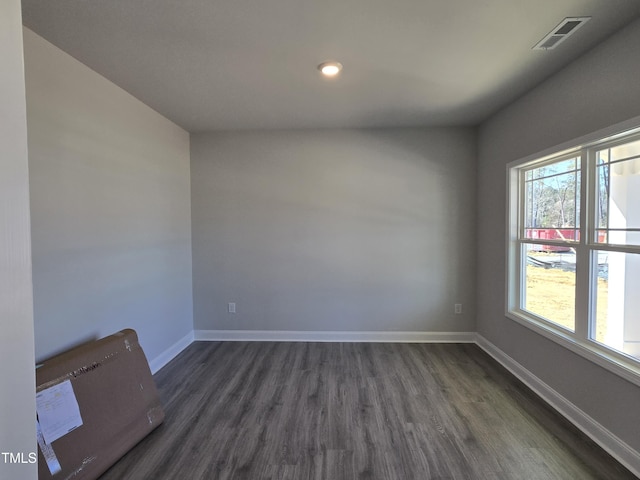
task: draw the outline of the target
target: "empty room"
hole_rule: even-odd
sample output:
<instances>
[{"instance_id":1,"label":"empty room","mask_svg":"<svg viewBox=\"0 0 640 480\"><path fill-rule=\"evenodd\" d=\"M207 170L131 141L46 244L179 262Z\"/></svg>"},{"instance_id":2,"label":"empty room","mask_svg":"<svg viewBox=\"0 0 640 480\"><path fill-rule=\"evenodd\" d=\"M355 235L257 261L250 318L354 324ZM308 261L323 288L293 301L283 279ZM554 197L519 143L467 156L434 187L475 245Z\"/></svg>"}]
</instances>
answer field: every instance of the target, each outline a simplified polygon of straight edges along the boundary
<instances>
[{"instance_id":1,"label":"empty room","mask_svg":"<svg viewBox=\"0 0 640 480\"><path fill-rule=\"evenodd\" d=\"M640 479L640 119L640 3L636 0L400 0L395 2L162 0L4 0L0 5L0 97L0 195L2 202L0 249L0 406L0 478L14 479L434 479ZM117 353L98 350L110 341L123 344ZM61 366L68 358L83 358L74 367ZM134 365L117 363L135 355Z\"/></svg>"}]
</instances>

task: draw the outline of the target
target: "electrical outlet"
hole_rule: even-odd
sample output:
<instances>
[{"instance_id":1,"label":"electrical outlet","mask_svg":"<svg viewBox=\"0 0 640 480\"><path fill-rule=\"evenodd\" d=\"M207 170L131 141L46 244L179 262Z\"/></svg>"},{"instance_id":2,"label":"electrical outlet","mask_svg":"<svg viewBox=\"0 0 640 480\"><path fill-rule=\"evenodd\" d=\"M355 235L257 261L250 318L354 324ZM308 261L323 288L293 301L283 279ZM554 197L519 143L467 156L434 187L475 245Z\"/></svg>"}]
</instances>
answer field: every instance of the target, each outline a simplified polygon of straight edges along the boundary
<instances>
[{"instance_id":1,"label":"electrical outlet","mask_svg":"<svg viewBox=\"0 0 640 480\"><path fill-rule=\"evenodd\" d=\"M232 303L228 303L228 313L236 313L236 303L230 302Z\"/></svg>"},{"instance_id":2,"label":"electrical outlet","mask_svg":"<svg viewBox=\"0 0 640 480\"><path fill-rule=\"evenodd\" d=\"M454 307L454 313L457 314L462 314L462 304L455 304Z\"/></svg>"}]
</instances>

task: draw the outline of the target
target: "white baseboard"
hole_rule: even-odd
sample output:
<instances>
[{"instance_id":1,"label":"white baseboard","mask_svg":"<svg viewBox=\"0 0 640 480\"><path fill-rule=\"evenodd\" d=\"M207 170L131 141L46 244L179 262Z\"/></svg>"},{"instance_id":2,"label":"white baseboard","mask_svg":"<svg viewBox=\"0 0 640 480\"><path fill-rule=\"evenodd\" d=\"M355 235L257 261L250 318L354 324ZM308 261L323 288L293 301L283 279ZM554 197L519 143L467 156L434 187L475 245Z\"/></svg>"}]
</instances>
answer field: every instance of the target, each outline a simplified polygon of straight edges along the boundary
<instances>
[{"instance_id":1,"label":"white baseboard","mask_svg":"<svg viewBox=\"0 0 640 480\"><path fill-rule=\"evenodd\" d=\"M277 341L300 342L376 342L399 343L474 343L477 335L473 332L414 332L380 331L359 332L349 331L265 331L243 330L194 330L194 337L195 341Z\"/></svg>"},{"instance_id":2,"label":"white baseboard","mask_svg":"<svg viewBox=\"0 0 640 480\"><path fill-rule=\"evenodd\" d=\"M640 454L619 438L540 379L478 333L475 342L486 352L530 388L546 402L622 464L640 478Z\"/></svg>"},{"instance_id":3,"label":"white baseboard","mask_svg":"<svg viewBox=\"0 0 640 480\"><path fill-rule=\"evenodd\" d=\"M174 358L194 341L194 332L192 331L165 350L159 355L149 362L151 373L154 374Z\"/></svg>"}]
</instances>

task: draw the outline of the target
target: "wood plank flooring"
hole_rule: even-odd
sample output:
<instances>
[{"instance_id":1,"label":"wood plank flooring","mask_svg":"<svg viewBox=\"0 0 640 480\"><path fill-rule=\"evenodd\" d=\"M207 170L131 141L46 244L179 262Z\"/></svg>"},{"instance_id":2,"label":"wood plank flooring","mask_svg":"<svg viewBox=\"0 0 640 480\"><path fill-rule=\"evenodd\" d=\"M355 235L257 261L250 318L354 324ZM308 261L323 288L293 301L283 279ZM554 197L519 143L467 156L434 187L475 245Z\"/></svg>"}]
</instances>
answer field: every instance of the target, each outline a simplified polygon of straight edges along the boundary
<instances>
[{"instance_id":1,"label":"wood plank flooring","mask_svg":"<svg viewBox=\"0 0 640 480\"><path fill-rule=\"evenodd\" d=\"M369 479L390 480L499 479L572 480L637 478L561 417L474 344L291 343L279 342L195 342L155 376L166 413L166 421L102 476L102 480L125 479L205 479L342 480Z\"/></svg>"}]
</instances>

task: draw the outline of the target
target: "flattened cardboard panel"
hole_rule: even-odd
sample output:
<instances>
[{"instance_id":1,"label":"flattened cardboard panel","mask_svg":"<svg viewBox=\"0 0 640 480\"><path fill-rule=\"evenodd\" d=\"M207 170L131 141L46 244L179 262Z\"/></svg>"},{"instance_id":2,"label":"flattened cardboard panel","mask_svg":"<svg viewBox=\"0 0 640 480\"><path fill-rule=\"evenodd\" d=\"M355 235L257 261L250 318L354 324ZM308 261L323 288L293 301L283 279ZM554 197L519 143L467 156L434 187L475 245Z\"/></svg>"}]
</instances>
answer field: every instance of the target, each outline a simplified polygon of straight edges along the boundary
<instances>
[{"instance_id":1,"label":"flattened cardboard panel","mask_svg":"<svg viewBox=\"0 0 640 480\"><path fill-rule=\"evenodd\" d=\"M85 480L97 478L164 420L164 414L146 358L134 330L127 329L107 337L78 347L46 361L36 371L37 393L66 381L70 382L79 407L82 424L49 444L41 445L39 449L39 479L64 479ZM55 465L52 453L60 466L60 472L52 474L48 465ZM45 460L43 449L48 456Z\"/></svg>"}]
</instances>

